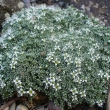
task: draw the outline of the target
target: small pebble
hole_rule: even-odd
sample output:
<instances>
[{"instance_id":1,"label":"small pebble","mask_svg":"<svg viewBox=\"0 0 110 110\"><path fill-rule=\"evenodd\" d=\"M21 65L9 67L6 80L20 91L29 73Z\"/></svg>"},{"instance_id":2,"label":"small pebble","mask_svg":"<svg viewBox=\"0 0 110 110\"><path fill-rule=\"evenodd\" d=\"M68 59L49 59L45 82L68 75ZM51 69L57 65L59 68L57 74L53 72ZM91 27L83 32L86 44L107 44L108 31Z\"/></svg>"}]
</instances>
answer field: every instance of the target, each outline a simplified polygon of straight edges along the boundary
<instances>
[{"instance_id":1,"label":"small pebble","mask_svg":"<svg viewBox=\"0 0 110 110\"><path fill-rule=\"evenodd\" d=\"M16 109L17 110L29 110L27 107L21 104L17 106Z\"/></svg>"},{"instance_id":2,"label":"small pebble","mask_svg":"<svg viewBox=\"0 0 110 110\"><path fill-rule=\"evenodd\" d=\"M7 107L3 110L9 110L9 107Z\"/></svg>"},{"instance_id":3,"label":"small pebble","mask_svg":"<svg viewBox=\"0 0 110 110\"><path fill-rule=\"evenodd\" d=\"M10 17L10 14L9 13L5 13L5 17L6 19Z\"/></svg>"},{"instance_id":4,"label":"small pebble","mask_svg":"<svg viewBox=\"0 0 110 110\"><path fill-rule=\"evenodd\" d=\"M24 3L23 2L19 2L17 6L18 6L19 9L22 9L24 7Z\"/></svg>"}]
</instances>

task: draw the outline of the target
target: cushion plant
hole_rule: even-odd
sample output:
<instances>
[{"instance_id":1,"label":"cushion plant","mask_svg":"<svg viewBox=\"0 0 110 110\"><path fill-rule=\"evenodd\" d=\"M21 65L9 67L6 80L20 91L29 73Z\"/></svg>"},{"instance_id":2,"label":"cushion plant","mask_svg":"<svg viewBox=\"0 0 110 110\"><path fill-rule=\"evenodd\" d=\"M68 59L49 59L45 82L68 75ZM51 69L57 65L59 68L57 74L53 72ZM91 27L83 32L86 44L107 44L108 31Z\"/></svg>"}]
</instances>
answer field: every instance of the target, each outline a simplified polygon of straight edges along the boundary
<instances>
[{"instance_id":1,"label":"cushion plant","mask_svg":"<svg viewBox=\"0 0 110 110\"><path fill-rule=\"evenodd\" d=\"M71 107L78 104L85 100L87 102L92 105L96 103L101 107L107 96L107 91L110 74L110 27L106 27L100 24L98 18L89 18L80 11L73 7L69 7L66 9L58 9L44 6L38 7L31 7L28 9L24 9L14 14L3 23L3 28L2 33L0 39L0 80L0 93L4 98L8 98L12 96L14 91L16 91L19 97L24 95L32 97L32 96L36 95L36 91L41 91L48 95L50 99L56 103L54 104L60 105L63 109L65 102Z\"/></svg>"}]
</instances>

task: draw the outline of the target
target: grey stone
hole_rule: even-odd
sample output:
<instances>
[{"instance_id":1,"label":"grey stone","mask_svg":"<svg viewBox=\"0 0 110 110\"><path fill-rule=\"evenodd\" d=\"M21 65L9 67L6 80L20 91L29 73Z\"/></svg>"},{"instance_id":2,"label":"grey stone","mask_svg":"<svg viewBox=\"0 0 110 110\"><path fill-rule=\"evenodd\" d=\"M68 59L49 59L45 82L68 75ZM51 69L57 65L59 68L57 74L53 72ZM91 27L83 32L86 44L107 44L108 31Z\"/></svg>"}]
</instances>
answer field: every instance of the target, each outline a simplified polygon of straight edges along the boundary
<instances>
[{"instance_id":1,"label":"grey stone","mask_svg":"<svg viewBox=\"0 0 110 110\"><path fill-rule=\"evenodd\" d=\"M89 107L88 110L97 110L93 107Z\"/></svg>"},{"instance_id":2,"label":"grey stone","mask_svg":"<svg viewBox=\"0 0 110 110\"><path fill-rule=\"evenodd\" d=\"M1 32L2 26L1 24L4 22L7 17L7 13L6 15L7 12L9 17L9 14L11 16L13 12L19 11L21 8L21 3L19 8L18 5L18 4L22 2L22 0L0 0L0 32Z\"/></svg>"},{"instance_id":3,"label":"grey stone","mask_svg":"<svg viewBox=\"0 0 110 110\"><path fill-rule=\"evenodd\" d=\"M4 109L5 110L9 110L9 106Z\"/></svg>"},{"instance_id":4,"label":"grey stone","mask_svg":"<svg viewBox=\"0 0 110 110\"><path fill-rule=\"evenodd\" d=\"M18 6L19 10L20 9L24 8L24 3L23 2L19 2L17 6Z\"/></svg>"},{"instance_id":5,"label":"grey stone","mask_svg":"<svg viewBox=\"0 0 110 110\"><path fill-rule=\"evenodd\" d=\"M30 0L30 2L36 2L36 0Z\"/></svg>"},{"instance_id":6,"label":"grey stone","mask_svg":"<svg viewBox=\"0 0 110 110\"><path fill-rule=\"evenodd\" d=\"M107 103L107 109L105 110L110 110L110 84L108 88L108 92Z\"/></svg>"},{"instance_id":7,"label":"grey stone","mask_svg":"<svg viewBox=\"0 0 110 110\"><path fill-rule=\"evenodd\" d=\"M31 5L31 1L29 0L23 0L24 3L26 8L30 7Z\"/></svg>"},{"instance_id":8,"label":"grey stone","mask_svg":"<svg viewBox=\"0 0 110 110\"><path fill-rule=\"evenodd\" d=\"M21 104L17 106L16 109L17 110L29 110L27 107Z\"/></svg>"},{"instance_id":9,"label":"grey stone","mask_svg":"<svg viewBox=\"0 0 110 110\"><path fill-rule=\"evenodd\" d=\"M45 110L44 107L40 107L42 108L38 108L37 110Z\"/></svg>"},{"instance_id":10,"label":"grey stone","mask_svg":"<svg viewBox=\"0 0 110 110\"><path fill-rule=\"evenodd\" d=\"M10 110L15 110L16 106L16 103L14 101L13 105L12 103L9 109Z\"/></svg>"}]
</instances>

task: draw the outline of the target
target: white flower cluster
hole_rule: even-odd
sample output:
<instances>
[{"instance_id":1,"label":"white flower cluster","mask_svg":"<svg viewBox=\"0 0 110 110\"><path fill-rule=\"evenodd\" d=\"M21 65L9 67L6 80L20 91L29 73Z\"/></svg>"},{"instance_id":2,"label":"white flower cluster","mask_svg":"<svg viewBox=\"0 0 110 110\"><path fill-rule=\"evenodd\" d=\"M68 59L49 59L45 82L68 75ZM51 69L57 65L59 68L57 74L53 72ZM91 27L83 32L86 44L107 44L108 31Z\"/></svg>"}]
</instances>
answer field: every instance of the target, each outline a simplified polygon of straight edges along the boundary
<instances>
[{"instance_id":1,"label":"white flower cluster","mask_svg":"<svg viewBox=\"0 0 110 110\"><path fill-rule=\"evenodd\" d=\"M16 86L18 90L17 92L18 92L20 96L23 96L25 94L30 94L28 95L33 96L35 93L36 92L31 89L33 88L29 88L29 90L27 91L24 90L22 84L21 80L17 77L13 80L13 81Z\"/></svg>"},{"instance_id":2,"label":"white flower cluster","mask_svg":"<svg viewBox=\"0 0 110 110\"><path fill-rule=\"evenodd\" d=\"M49 52L47 55L46 60L50 61L48 62L52 61L55 65L56 67L59 63L60 65L60 61L56 56L55 58L55 54L54 56L55 52Z\"/></svg>"},{"instance_id":3,"label":"white flower cluster","mask_svg":"<svg viewBox=\"0 0 110 110\"><path fill-rule=\"evenodd\" d=\"M81 97L86 97L86 91L85 90L80 92L76 89L78 88L75 88L70 90L72 93L72 101L77 100L78 100L77 96L79 93Z\"/></svg>"},{"instance_id":4,"label":"white flower cluster","mask_svg":"<svg viewBox=\"0 0 110 110\"><path fill-rule=\"evenodd\" d=\"M19 16L15 14L13 14L13 16L8 18L4 24L3 23L3 27L6 23L10 23L10 25L12 25L17 22L21 21L21 18L17 17Z\"/></svg>"},{"instance_id":5,"label":"white flower cluster","mask_svg":"<svg viewBox=\"0 0 110 110\"><path fill-rule=\"evenodd\" d=\"M18 47L13 47L14 52L12 56L10 57L12 57L12 61L10 65L12 70L13 67L14 69L16 64L17 65L18 56L19 52L17 51L18 49ZM10 55L9 54L9 56L10 56Z\"/></svg>"},{"instance_id":6,"label":"white flower cluster","mask_svg":"<svg viewBox=\"0 0 110 110\"><path fill-rule=\"evenodd\" d=\"M50 61L49 62L53 60L55 52L49 52L47 55L46 60Z\"/></svg>"},{"instance_id":7,"label":"white flower cluster","mask_svg":"<svg viewBox=\"0 0 110 110\"><path fill-rule=\"evenodd\" d=\"M67 51L69 49L73 50L73 46L71 42L67 42L69 43L66 43L62 50L65 51Z\"/></svg>"},{"instance_id":8,"label":"white flower cluster","mask_svg":"<svg viewBox=\"0 0 110 110\"><path fill-rule=\"evenodd\" d=\"M75 60L76 67L81 67L81 58L76 57Z\"/></svg>"},{"instance_id":9,"label":"white flower cluster","mask_svg":"<svg viewBox=\"0 0 110 110\"><path fill-rule=\"evenodd\" d=\"M106 78L108 81L110 77L110 74L108 73L104 73L101 69L98 74L98 77L99 75L102 79L103 77Z\"/></svg>"},{"instance_id":10,"label":"white flower cluster","mask_svg":"<svg viewBox=\"0 0 110 110\"><path fill-rule=\"evenodd\" d=\"M67 53L65 53L61 56L63 56L65 61L67 64L67 65L71 65L69 64L73 63L73 61L72 56Z\"/></svg>"},{"instance_id":11,"label":"white flower cluster","mask_svg":"<svg viewBox=\"0 0 110 110\"><path fill-rule=\"evenodd\" d=\"M70 73L72 76L74 80L74 82L76 82L80 84L84 82L87 82L88 77L85 76L80 78L81 73L82 73L80 68L78 68L78 69L73 71L73 72Z\"/></svg>"},{"instance_id":12,"label":"white flower cluster","mask_svg":"<svg viewBox=\"0 0 110 110\"><path fill-rule=\"evenodd\" d=\"M96 102L98 106L102 107L103 106L103 102L104 101L100 100Z\"/></svg>"},{"instance_id":13,"label":"white flower cluster","mask_svg":"<svg viewBox=\"0 0 110 110\"><path fill-rule=\"evenodd\" d=\"M86 97L86 91L85 90L83 91L80 92L81 97Z\"/></svg>"},{"instance_id":14,"label":"white flower cluster","mask_svg":"<svg viewBox=\"0 0 110 110\"><path fill-rule=\"evenodd\" d=\"M36 29L40 30L42 34L47 30L48 30L48 27L46 25L42 24L43 25L36 25L35 24L34 29Z\"/></svg>"},{"instance_id":15,"label":"white flower cluster","mask_svg":"<svg viewBox=\"0 0 110 110\"><path fill-rule=\"evenodd\" d=\"M50 35L52 36L48 39L51 41L55 43L56 44L58 44L59 40L60 42L59 38L58 38L54 35Z\"/></svg>"},{"instance_id":16,"label":"white flower cluster","mask_svg":"<svg viewBox=\"0 0 110 110\"><path fill-rule=\"evenodd\" d=\"M61 89L61 87L59 83L61 80L60 76L56 76L55 73L50 73L50 76L46 78L47 79L42 82L45 83L46 87L45 85L45 88L49 88L49 86L50 86L55 89L56 92L57 90Z\"/></svg>"},{"instance_id":17,"label":"white flower cluster","mask_svg":"<svg viewBox=\"0 0 110 110\"><path fill-rule=\"evenodd\" d=\"M4 88L6 85L3 80L2 77L3 79L3 75L0 75L0 88Z\"/></svg>"},{"instance_id":18,"label":"white flower cluster","mask_svg":"<svg viewBox=\"0 0 110 110\"><path fill-rule=\"evenodd\" d=\"M73 93L71 94L74 95L78 94L78 92L77 88L76 88L69 90Z\"/></svg>"},{"instance_id":19,"label":"white flower cluster","mask_svg":"<svg viewBox=\"0 0 110 110\"><path fill-rule=\"evenodd\" d=\"M16 64L17 66L18 59L18 55L25 53L23 52L17 51L19 50L17 46L13 47L12 51L13 49L13 53L6 53L8 57L12 59L10 65L11 69L15 69Z\"/></svg>"}]
</instances>

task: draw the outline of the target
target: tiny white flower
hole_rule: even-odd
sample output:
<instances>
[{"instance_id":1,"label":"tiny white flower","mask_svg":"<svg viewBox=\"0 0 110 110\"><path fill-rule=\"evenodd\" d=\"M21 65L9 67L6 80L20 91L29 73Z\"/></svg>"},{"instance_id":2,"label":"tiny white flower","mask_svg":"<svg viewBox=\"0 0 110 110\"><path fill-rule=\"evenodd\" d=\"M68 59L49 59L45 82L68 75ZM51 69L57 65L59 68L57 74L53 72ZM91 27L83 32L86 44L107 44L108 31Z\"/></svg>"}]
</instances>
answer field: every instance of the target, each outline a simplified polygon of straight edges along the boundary
<instances>
[{"instance_id":1,"label":"tiny white flower","mask_svg":"<svg viewBox=\"0 0 110 110\"><path fill-rule=\"evenodd\" d=\"M88 55L89 54L93 55L95 51L94 48L91 48L90 47L89 51Z\"/></svg>"},{"instance_id":2,"label":"tiny white flower","mask_svg":"<svg viewBox=\"0 0 110 110\"><path fill-rule=\"evenodd\" d=\"M37 27L37 25L35 25L34 28L35 30Z\"/></svg>"},{"instance_id":3,"label":"tiny white flower","mask_svg":"<svg viewBox=\"0 0 110 110\"><path fill-rule=\"evenodd\" d=\"M68 59L66 59L67 65L71 65L69 64L73 63L72 59L70 58Z\"/></svg>"},{"instance_id":4,"label":"tiny white flower","mask_svg":"<svg viewBox=\"0 0 110 110\"><path fill-rule=\"evenodd\" d=\"M55 85L55 81L54 80L50 80L48 84L49 84L49 85L54 87Z\"/></svg>"},{"instance_id":5,"label":"tiny white flower","mask_svg":"<svg viewBox=\"0 0 110 110\"><path fill-rule=\"evenodd\" d=\"M103 102L104 101L100 100L96 102L98 106L102 107L103 106Z\"/></svg>"},{"instance_id":6,"label":"tiny white flower","mask_svg":"<svg viewBox=\"0 0 110 110\"><path fill-rule=\"evenodd\" d=\"M12 54L8 53L5 54L10 58L12 57Z\"/></svg>"},{"instance_id":7,"label":"tiny white flower","mask_svg":"<svg viewBox=\"0 0 110 110\"><path fill-rule=\"evenodd\" d=\"M94 47L99 49L99 45L96 43L92 45L94 46Z\"/></svg>"},{"instance_id":8,"label":"tiny white flower","mask_svg":"<svg viewBox=\"0 0 110 110\"><path fill-rule=\"evenodd\" d=\"M67 47L73 49L73 46L71 42L70 42L66 44Z\"/></svg>"},{"instance_id":9,"label":"tiny white flower","mask_svg":"<svg viewBox=\"0 0 110 110\"><path fill-rule=\"evenodd\" d=\"M53 59L53 63L55 64L56 67L60 62L56 57L54 61Z\"/></svg>"},{"instance_id":10,"label":"tiny white flower","mask_svg":"<svg viewBox=\"0 0 110 110\"><path fill-rule=\"evenodd\" d=\"M0 85L1 88L3 88L7 85L2 81Z\"/></svg>"},{"instance_id":11,"label":"tiny white flower","mask_svg":"<svg viewBox=\"0 0 110 110\"><path fill-rule=\"evenodd\" d=\"M73 33L74 32L74 28L72 27L69 28L70 33Z\"/></svg>"},{"instance_id":12,"label":"tiny white flower","mask_svg":"<svg viewBox=\"0 0 110 110\"><path fill-rule=\"evenodd\" d=\"M50 73L50 78L54 78L55 77L55 73Z\"/></svg>"},{"instance_id":13,"label":"tiny white flower","mask_svg":"<svg viewBox=\"0 0 110 110\"><path fill-rule=\"evenodd\" d=\"M65 45L62 50L65 51L69 50L68 49L67 45L66 47Z\"/></svg>"},{"instance_id":14,"label":"tiny white flower","mask_svg":"<svg viewBox=\"0 0 110 110\"><path fill-rule=\"evenodd\" d=\"M61 87L58 82L53 88L54 88L56 92L58 90L62 88Z\"/></svg>"},{"instance_id":15,"label":"tiny white flower","mask_svg":"<svg viewBox=\"0 0 110 110\"><path fill-rule=\"evenodd\" d=\"M55 77L50 77L50 81L54 81L55 83Z\"/></svg>"},{"instance_id":16,"label":"tiny white flower","mask_svg":"<svg viewBox=\"0 0 110 110\"><path fill-rule=\"evenodd\" d=\"M107 78L108 81L110 77L110 75L107 73L103 75L105 76L103 77Z\"/></svg>"},{"instance_id":17,"label":"tiny white flower","mask_svg":"<svg viewBox=\"0 0 110 110\"><path fill-rule=\"evenodd\" d=\"M48 80L44 80L43 83L45 83L46 86L48 86L49 82Z\"/></svg>"},{"instance_id":18,"label":"tiny white flower","mask_svg":"<svg viewBox=\"0 0 110 110\"><path fill-rule=\"evenodd\" d=\"M60 46L56 46L56 44L54 48L56 50L60 50Z\"/></svg>"},{"instance_id":19,"label":"tiny white flower","mask_svg":"<svg viewBox=\"0 0 110 110\"><path fill-rule=\"evenodd\" d=\"M77 95L72 95L72 101L78 100Z\"/></svg>"},{"instance_id":20,"label":"tiny white flower","mask_svg":"<svg viewBox=\"0 0 110 110\"><path fill-rule=\"evenodd\" d=\"M82 82L87 82L87 77L84 77L82 80Z\"/></svg>"},{"instance_id":21,"label":"tiny white flower","mask_svg":"<svg viewBox=\"0 0 110 110\"><path fill-rule=\"evenodd\" d=\"M17 60L15 59L13 59L12 62L13 65L16 65L17 64Z\"/></svg>"},{"instance_id":22,"label":"tiny white flower","mask_svg":"<svg viewBox=\"0 0 110 110\"><path fill-rule=\"evenodd\" d=\"M32 88L28 88L30 89L26 92L31 96L36 93L35 92L35 91L32 90Z\"/></svg>"},{"instance_id":23,"label":"tiny white flower","mask_svg":"<svg viewBox=\"0 0 110 110\"><path fill-rule=\"evenodd\" d=\"M43 25L42 24L41 29L45 31L47 27Z\"/></svg>"},{"instance_id":24,"label":"tiny white flower","mask_svg":"<svg viewBox=\"0 0 110 110\"><path fill-rule=\"evenodd\" d=\"M58 26L57 28L58 30L61 29L61 26Z\"/></svg>"},{"instance_id":25,"label":"tiny white flower","mask_svg":"<svg viewBox=\"0 0 110 110\"><path fill-rule=\"evenodd\" d=\"M86 91L85 90L81 92L80 93L81 97L86 97Z\"/></svg>"},{"instance_id":26,"label":"tiny white flower","mask_svg":"<svg viewBox=\"0 0 110 110\"><path fill-rule=\"evenodd\" d=\"M44 42L46 42L46 39L40 39Z\"/></svg>"},{"instance_id":27,"label":"tiny white flower","mask_svg":"<svg viewBox=\"0 0 110 110\"><path fill-rule=\"evenodd\" d=\"M55 53L56 52L51 52L47 54L49 55L47 56L49 56L53 57Z\"/></svg>"},{"instance_id":28,"label":"tiny white flower","mask_svg":"<svg viewBox=\"0 0 110 110\"><path fill-rule=\"evenodd\" d=\"M49 56L45 59L48 60L49 62L52 61L53 57L51 56Z\"/></svg>"},{"instance_id":29,"label":"tiny white flower","mask_svg":"<svg viewBox=\"0 0 110 110\"><path fill-rule=\"evenodd\" d=\"M57 21L61 21L61 18L59 17L55 17L56 22Z\"/></svg>"},{"instance_id":30,"label":"tiny white flower","mask_svg":"<svg viewBox=\"0 0 110 110\"><path fill-rule=\"evenodd\" d=\"M100 55L98 54L95 56L96 60L100 59Z\"/></svg>"},{"instance_id":31,"label":"tiny white flower","mask_svg":"<svg viewBox=\"0 0 110 110\"><path fill-rule=\"evenodd\" d=\"M78 92L76 88L69 90L71 91L73 95L78 94Z\"/></svg>"},{"instance_id":32,"label":"tiny white flower","mask_svg":"<svg viewBox=\"0 0 110 110\"><path fill-rule=\"evenodd\" d=\"M19 84L17 83L21 84L22 83L17 76L13 81L15 84Z\"/></svg>"},{"instance_id":33,"label":"tiny white flower","mask_svg":"<svg viewBox=\"0 0 110 110\"><path fill-rule=\"evenodd\" d=\"M64 53L63 56L64 56L64 60L65 60L71 56L67 53Z\"/></svg>"},{"instance_id":34,"label":"tiny white flower","mask_svg":"<svg viewBox=\"0 0 110 110\"><path fill-rule=\"evenodd\" d=\"M74 79L76 76L76 75L75 71L74 71L70 73L73 77Z\"/></svg>"},{"instance_id":35,"label":"tiny white flower","mask_svg":"<svg viewBox=\"0 0 110 110\"><path fill-rule=\"evenodd\" d=\"M19 96L23 96L23 94L27 93L22 89L24 88L19 88L21 89L17 92L21 95Z\"/></svg>"},{"instance_id":36,"label":"tiny white flower","mask_svg":"<svg viewBox=\"0 0 110 110\"><path fill-rule=\"evenodd\" d=\"M95 61L95 57L92 56L90 59L91 59L94 64Z\"/></svg>"},{"instance_id":37,"label":"tiny white flower","mask_svg":"<svg viewBox=\"0 0 110 110\"><path fill-rule=\"evenodd\" d=\"M81 63L81 59L76 57L75 60L76 65L77 63Z\"/></svg>"},{"instance_id":38,"label":"tiny white flower","mask_svg":"<svg viewBox=\"0 0 110 110\"><path fill-rule=\"evenodd\" d=\"M20 80L19 81L18 83L15 83L17 87L18 88L22 88L22 84Z\"/></svg>"},{"instance_id":39,"label":"tiny white flower","mask_svg":"<svg viewBox=\"0 0 110 110\"><path fill-rule=\"evenodd\" d=\"M14 49L12 50L17 50L19 48L16 46L12 48Z\"/></svg>"},{"instance_id":40,"label":"tiny white flower","mask_svg":"<svg viewBox=\"0 0 110 110\"><path fill-rule=\"evenodd\" d=\"M98 74L98 75L102 78L104 74L102 70L100 70Z\"/></svg>"},{"instance_id":41,"label":"tiny white flower","mask_svg":"<svg viewBox=\"0 0 110 110\"><path fill-rule=\"evenodd\" d=\"M13 67L15 70L15 66L12 62L10 65L12 70Z\"/></svg>"}]
</instances>

